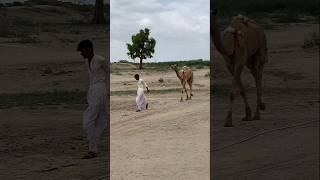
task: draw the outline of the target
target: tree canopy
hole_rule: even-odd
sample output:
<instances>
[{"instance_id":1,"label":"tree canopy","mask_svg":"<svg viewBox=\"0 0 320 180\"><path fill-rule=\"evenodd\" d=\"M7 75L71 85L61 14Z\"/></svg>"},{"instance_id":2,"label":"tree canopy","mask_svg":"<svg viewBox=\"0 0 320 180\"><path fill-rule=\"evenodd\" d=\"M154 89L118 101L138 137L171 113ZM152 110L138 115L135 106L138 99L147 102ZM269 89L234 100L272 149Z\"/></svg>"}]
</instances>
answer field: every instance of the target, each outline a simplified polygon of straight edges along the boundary
<instances>
[{"instance_id":1,"label":"tree canopy","mask_svg":"<svg viewBox=\"0 0 320 180\"><path fill-rule=\"evenodd\" d=\"M127 55L132 59L134 59L138 58L140 61L139 69L143 69L142 64L144 59L151 58L153 57L155 45L156 45L156 41L154 38L150 37L149 38L150 32L151 31L147 28L143 29L145 30L141 29L139 32L139 33L132 35L132 44L127 43L127 47L128 51Z\"/></svg>"}]
</instances>

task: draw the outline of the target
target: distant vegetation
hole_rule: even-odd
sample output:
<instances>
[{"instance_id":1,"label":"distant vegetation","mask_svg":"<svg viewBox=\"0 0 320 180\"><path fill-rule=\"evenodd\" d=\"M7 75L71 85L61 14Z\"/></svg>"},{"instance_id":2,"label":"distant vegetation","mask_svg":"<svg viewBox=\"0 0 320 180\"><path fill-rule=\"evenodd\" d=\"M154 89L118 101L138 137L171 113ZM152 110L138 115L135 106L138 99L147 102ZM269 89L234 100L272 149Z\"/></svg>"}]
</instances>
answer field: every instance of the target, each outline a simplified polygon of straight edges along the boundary
<instances>
[{"instance_id":1,"label":"distant vegetation","mask_svg":"<svg viewBox=\"0 0 320 180\"><path fill-rule=\"evenodd\" d=\"M64 2L56 0L29 0L24 2L0 3L0 34L1 42L8 43L20 43L24 44L29 43L36 44L49 42L47 39L46 34L50 33L57 41L61 41L65 46L77 42L76 35L79 37L86 31L82 31L84 26L87 28L96 28L90 23L91 19L91 13L92 15L95 7L91 4L75 4L68 2ZM25 15L24 12L33 12L37 14L33 17L32 13ZM51 20L47 20L40 15L45 14ZM57 16L56 20L50 21L56 16ZM66 36L62 36L64 32ZM106 6L110 6L107 3ZM100 29L103 28L101 25Z\"/></svg>"},{"instance_id":2,"label":"distant vegetation","mask_svg":"<svg viewBox=\"0 0 320 180\"><path fill-rule=\"evenodd\" d=\"M40 92L42 91L36 92L25 93L5 94L0 94L0 108L6 108L18 106L22 106L43 105L50 105L71 104L86 104L86 92L77 90L72 91L58 90L53 90L55 91Z\"/></svg>"},{"instance_id":3,"label":"distant vegetation","mask_svg":"<svg viewBox=\"0 0 320 180\"><path fill-rule=\"evenodd\" d=\"M168 70L169 66L173 64L177 64L178 66L178 68L182 68L183 66L187 66L193 69L201 69L207 67L209 67L210 63L209 61L205 61L201 59L198 60L182 61L161 62L153 63L147 63L144 65L146 69L147 68L159 70Z\"/></svg>"},{"instance_id":4,"label":"distant vegetation","mask_svg":"<svg viewBox=\"0 0 320 180\"><path fill-rule=\"evenodd\" d=\"M3 16L4 17L0 17L0 37L9 38L15 38L11 40L11 42L30 43L35 43L37 42L36 37L32 36L39 34L38 30L39 24L31 21L27 21L20 18L16 18Z\"/></svg>"},{"instance_id":5,"label":"distant vegetation","mask_svg":"<svg viewBox=\"0 0 320 180\"><path fill-rule=\"evenodd\" d=\"M219 16L223 19L225 19L221 21L222 26L227 25L231 17L232 17L238 14L242 14L247 16L256 21L267 29L271 29L270 21L266 21L266 18L276 23L293 23L307 21L319 21L320 10L319 7L319 0L243 0L239 1L233 0L214 0L211 7L219 9ZM310 16L313 18L306 18L306 16Z\"/></svg>"},{"instance_id":6,"label":"distant vegetation","mask_svg":"<svg viewBox=\"0 0 320 180\"><path fill-rule=\"evenodd\" d=\"M205 60L199 59L195 60L183 61L176 61L158 62L145 63L143 68L147 71L150 70L163 71L167 71L169 70L169 66L173 64L177 64L179 66L178 67L182 68L183 66L187 66L195 70L198 69L209 68L210 64L210 62ZM125 60L121 60L119 63L125 63L130 64L132 68L124 67L122 68L118 66L111 66L111 73L119 74L119 72L135 70L137 69L136 67L140 64L138 63L132 63ZM117 63L113 63L116 65Z\"/></svg>"},{"instance_id":7,"label":"distant vegetation","mask_svg":"<svg viewBox=\"0 0 320 180\"><path fill-rule=\"evenodd\" d=\"M319 15L320 13L319 4L319 0L262 0L243 0L239 1L235 0L213 0L212 3L213 7L220 9L219 13L223 16L233 16L239 13L247 14L251 14L268 13L278 12L280 11L286 13L290 12L298 14L315 15Z\"/></svg>"},{"instance_id":8,"label":"distant vegetation","mask_svg":"<svg viewBox=\"0 0 320 180\"><path fill-rule=\"evenodd\" d=\"M94 5L92 4L75 4L71 2L65 2L57 0L26 0L28 1L20 2L4 3L0 3L0 7L7 7L20 6L24 6L43 5L58 6L60 7L71 8L75 10L82 11L88 11L93 12L94 8ZM107 6L109 10L109 4L105 4L106 8Z\"/></svg>"}]
</instances>

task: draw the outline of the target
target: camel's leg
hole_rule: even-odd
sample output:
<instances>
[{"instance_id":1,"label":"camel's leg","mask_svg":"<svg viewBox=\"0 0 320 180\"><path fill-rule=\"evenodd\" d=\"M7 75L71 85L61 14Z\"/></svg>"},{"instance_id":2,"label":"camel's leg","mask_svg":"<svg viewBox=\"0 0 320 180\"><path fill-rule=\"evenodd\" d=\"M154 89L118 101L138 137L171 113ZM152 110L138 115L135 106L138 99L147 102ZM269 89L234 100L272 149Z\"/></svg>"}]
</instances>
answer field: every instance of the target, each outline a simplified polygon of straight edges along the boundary
<instances>
[{"instance_id":1,"label":"camel's leg","mask_svg":"<svg viewBox=\"0 0 320 180\"><path fill-rule=\"evenodd\" d=\"M183 102L183 94L184 90L183 83L181 80L182 89L181 90L181 95L180 102Z\"/></svg>"},{"instance_id":2,"label":"camel's leg","mask_svg":"<svg viewBox=\"0 0 320 180\"><path fill-rule=\"evenodd\" d=\"M246 94L245 89L242 82L241 77L239 77L239 83L240 95L242 96L245 106L245 116L242 120L244 121L248 121L252 120L251 115L251 109L249 104L247 98ZM229 71L233 74L234 73L232 68L228 67Z\"/></svg>"},{"instance_id":3,"label":"camel's leg","mask_svg":"<svg viewBox=\"0 0 320 180\"><path fill-rule=\"evenodd\" d=\"M233 102L235 98L235 96L236 90L239 85L240 76L242 72L243 66L242 64L237 64L239 65L235 66L231 64L227 64L228 69L233 76L232 84L232 88L230 92L229 99L229 110L228 114L226 118L225 127L233 127L232 118L232 110Z\"/></svg>"},{"instance_id":4,"label":"camel's leg","mask_svg":"<svg viewBox=\"0 0 320 180\"><path fill-rule=\"evenodd\" d=\"M190 88L190 100L192 95L193 97L192 88L192 81L188 81L188 84Z\"/></svg>"},{"instance_id":5,"label":"camel's leg","mask_svg":"<svg viewBox=\"0 0 320 180\"><path fill-rule=\"evenodd\" d=\"M234 76L233 75L232 86L229 96L229 110L227 115L225 124L223 125L226 127L233 127L232 118L232 110L233 102L235 97L235 93L238 82L236 81L238 81L236 77Z\"/></svg>"},{"instance_id":6,"label":"camel's leg","mask_svg":"<svg viewBox=\"0 0 320 180\"><path fill-rule=\"evenodd\" d=\"M260 64L258 75L258 79L259 95L259 100L260 110L264 110L266 109L266 105L265 104L262 100L262 80L263 72L264 64Z\"/></svg>"},{"instance_id":7,"label":"camel's leg","mask_svg":"<svg viewBox=\"0 0 320 180\"><path fill-rule=\"evenodd\" d=\"M248 121L252 120L251 115L251 109L247 100L245 89L242 83L241 78L239 78L239 85L240 93L243 98L245 105L245 112L246 116L241 120Z\"/></svg>"},{"instance_id":8,"label":"camel's leg","mask_svg":"<svg viewBox=\"0 0 320 180\"><path fill-rule=\"evenodd\" d=\"M246 107L246 117L250 117L251 115L251 111L248 103L242 83L240 78L245 62L246 56L243 56L238 59L232 61L238 63L234 65L232 64L227 64L228 69L233 76L232 83L232 88L230 94L230 98L229 111L226 120L225 127L231 127L233 126L232 121L232 110L233 102L235 98L236 90L237 92L237 87L239 86L241 94L241 95L244 99Z\"/></svg>"},{"instance_id":9,"label":"camel's leg","mask_svg":"<svg viewBox=\"0 0 320 180\"><path fill-rule=\"evenodd\" d=\"M181 95L180 102L184 101L183 100L183 97L182 99L184 89L182 87L181 91Z\"/></svg>"},{"instance_id":10,"label":"camel's leg","mask_svg":"<svg viewBox=\"0 0 320 180\"><path fill-rule=\"evenodd\" d=\"M190 87L191 94L189 95L193 96L192 86L193 80L193 73L192 75L188 82Z\"/></svg>"},{"instance_id":11,"label":"camel's leg","mask_svg":"<svg viewBox=\"0 0 320 180\"><path fill-rule=\"evenodd\" d=\"M234 99L233 86L234 79L232 83L232 88L230 92L229 99L230 100L229 105L229 110L227 115L225 124L223 125L226 127L233 127L232 120L232 103ZM234 75L234 69L233 65L229 64L227 64L228 69L232 76Z\"/></svg>"},{"instance_id":12,"label":"camel's leg","mask_svg":"<svg viewBox=\"0 0 320 180\"><path fill-rule=\"evenodd\" d=\"M186 82L184 82L183 87L184 91L185 89L186 95L186 100L189 100L189 98L186 86Z\"/></svg>"},{"instance_id":13,"label":"camel's leg","mask_svg":"<svg viewBox=\"0 0 320 180\"><path fill-rule=\"evenodd\" d=\"M253 118L255 120L259 120L261 119L260 114L260 110L265 110L265 103L262 102L262 81L263 67L264 65L262 64L260 64L256 66L254 70L252 70L252 73L255 79L256 86L257 90L257 101L256 110L255 114Z\"/></svg>"}]
</instances>

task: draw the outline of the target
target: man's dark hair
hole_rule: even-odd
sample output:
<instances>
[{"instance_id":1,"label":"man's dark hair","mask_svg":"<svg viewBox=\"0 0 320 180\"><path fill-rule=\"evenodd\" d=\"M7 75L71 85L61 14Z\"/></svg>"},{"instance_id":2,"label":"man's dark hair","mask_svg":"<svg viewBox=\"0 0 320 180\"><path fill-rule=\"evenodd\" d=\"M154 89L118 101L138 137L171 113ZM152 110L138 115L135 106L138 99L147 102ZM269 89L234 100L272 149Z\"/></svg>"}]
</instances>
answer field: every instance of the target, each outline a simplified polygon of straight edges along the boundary
<instances>
[{"instance_id":1,"label":"man's dark hair","mask_svg":"<svg viewBox=\"0 0 320 180\"><path fill-rule=\"evenodd\" d=\"M139 78L139 74L135 74L134 76L137 80Z\"/></svg>"},{"instance_id":2,"label":"man's dark hair","mask_svg":"<svg viewBox=\"0 0 320 180\"><path fill-rule=\"evenodd\" d=\"M93 43L89 40L83 40L78 44L77 51L80 51L82 49L89 50L93 50Z\"/></svg>"}]
</instances>

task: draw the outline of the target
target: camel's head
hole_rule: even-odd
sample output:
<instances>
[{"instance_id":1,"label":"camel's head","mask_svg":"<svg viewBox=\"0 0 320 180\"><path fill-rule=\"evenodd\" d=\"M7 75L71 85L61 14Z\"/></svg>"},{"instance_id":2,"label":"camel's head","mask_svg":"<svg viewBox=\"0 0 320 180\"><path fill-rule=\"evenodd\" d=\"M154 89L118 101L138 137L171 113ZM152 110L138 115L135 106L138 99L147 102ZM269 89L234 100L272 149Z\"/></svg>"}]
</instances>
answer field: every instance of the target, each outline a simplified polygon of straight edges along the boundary
<instances>
[{"instance_id":1,"label":"camel's head","mask_svg":"<svg viewBox=\"0 0 320 180\"><path fill-rule=\"evenodd\" d=\"M171 67L170 68L174 70L177 70L178 65L177 64L173 64L169 66Z\"/></svg>"},{"instance_id":2,"label":"camel's head","mask_svg":"<svg viewBox=\"0 0 320 180\"><path fill-rule=\"evenodd\" d=\"M213 9L210 9L210 15L212 16L216 16L218 12L219 11L215 8L211 8Z\"/></svg>"}]
</instances>

